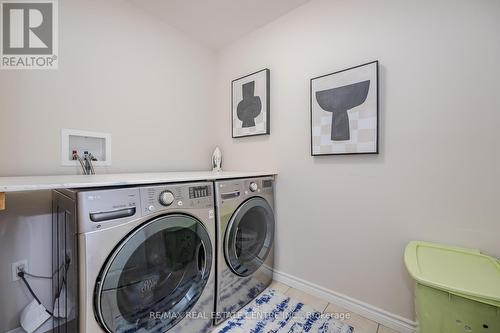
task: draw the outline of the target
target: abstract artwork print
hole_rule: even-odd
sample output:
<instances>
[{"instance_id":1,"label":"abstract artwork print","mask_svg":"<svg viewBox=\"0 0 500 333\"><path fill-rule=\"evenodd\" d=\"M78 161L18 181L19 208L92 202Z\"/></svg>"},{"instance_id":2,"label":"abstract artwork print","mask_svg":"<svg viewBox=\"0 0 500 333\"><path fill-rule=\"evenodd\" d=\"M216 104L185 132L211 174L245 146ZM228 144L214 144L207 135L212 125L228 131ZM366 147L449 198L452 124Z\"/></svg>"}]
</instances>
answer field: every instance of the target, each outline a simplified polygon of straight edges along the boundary
<instances>
[{"instance_id":1,"label":"abstract artwork print","mask_svg":"<svg viewBox=\"0 0 500 333\"><path fill-rule=\"evenodd\" d=\"M362 154L378 154L378 60L369 63L311 79L310 93L311 123L311 152L312 156L325 155Z\"/></svg>"},{"instance_id":2,"label":"abstract artwork print","mask_svg":"<svg viewBox=\"0 0 500 333\"><path fill-rule=\"evenodd\" d=\"M270 119L269 100L269 81L270 73L269 69L265 69L232 81L232 138L268 134L270 134L269 119Z\"/></svg>"}]
</instances>

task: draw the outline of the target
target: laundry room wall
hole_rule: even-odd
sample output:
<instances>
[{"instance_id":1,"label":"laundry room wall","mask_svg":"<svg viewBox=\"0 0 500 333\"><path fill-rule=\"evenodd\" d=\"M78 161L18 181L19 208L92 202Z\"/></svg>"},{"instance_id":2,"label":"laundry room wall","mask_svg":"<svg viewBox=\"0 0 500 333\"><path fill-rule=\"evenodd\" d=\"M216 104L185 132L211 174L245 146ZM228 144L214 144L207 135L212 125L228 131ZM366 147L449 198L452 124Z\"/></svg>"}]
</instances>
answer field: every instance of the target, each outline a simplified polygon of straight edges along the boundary
<instances>
[{"instance_id":1,"label":"laundry room wall","mask_svg":"<svg viewBox=\"0 0 500 333\"><path fill-rule=\"evenodd\" d=\"M493 0L475 2L460 0L426 1L372 0L314 0L225 48L218 55L217 113L218 135L226 169L277 169L279 173L277 185L277 248L276 269L409 319L414 319L412 294L413 284L405 270L402 257L405 245L415 239L479 248L487 253L500 257L499 225L500 205L496 204L500 195L498 142L500 142L498 84L500 73L500 2ZM380 60L380 155L310 157L309 78L368 62ZM266 67L271 70L271 135L231 139L231 80Z\"/></svg>"},{"instance_id":2,"label":"laundry room wall","mask_svg":"<svg viewBox=\"0 0 500 333\"><path fill-rule=\"evenodd\" d=\"M165 24L128 1L66 0L59 2L59 70L0 71L0 176L14 176L60 174L75 174L81 171L76 167L62 167L60 152L61 128L67 128L112 133L112 167L97 168L97 173L140 172L178 170L205 170L209 168L214 142L211 109L213 99L212 80L214 73L214 53ZM11 282L11 263L23 259L29 259L30 270L37 274L50 274L51 192L7 194L7 210L0 213L0 333L18 326L19 311L32 299L19 282ZM32 280L35 290L40 293L45 304L49 307L50 283L46 280Z\"/></svg>"}]
</instances>

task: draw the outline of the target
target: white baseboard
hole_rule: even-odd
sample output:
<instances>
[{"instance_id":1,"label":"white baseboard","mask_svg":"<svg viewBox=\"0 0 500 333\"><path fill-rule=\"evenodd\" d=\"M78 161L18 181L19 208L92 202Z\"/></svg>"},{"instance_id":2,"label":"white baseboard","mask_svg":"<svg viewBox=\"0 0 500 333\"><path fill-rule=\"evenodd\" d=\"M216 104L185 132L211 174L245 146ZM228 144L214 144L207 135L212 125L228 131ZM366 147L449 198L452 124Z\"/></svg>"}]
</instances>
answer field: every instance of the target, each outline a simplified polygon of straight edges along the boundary
<instances>
[{"instance_id":1,"label":"white baseboard","mask_svg":"<svg viewBox=\"0 0 500 333\"><path fill-rule=\"evenodd\" d=\"M387 327L402 333L416 333L416 322L410 320L381 309L374 306L320 286L280 271L274 270L274 280L280 282L289 286L325 300L367 318L375 321Z\"/></svg>"}]
</instances>

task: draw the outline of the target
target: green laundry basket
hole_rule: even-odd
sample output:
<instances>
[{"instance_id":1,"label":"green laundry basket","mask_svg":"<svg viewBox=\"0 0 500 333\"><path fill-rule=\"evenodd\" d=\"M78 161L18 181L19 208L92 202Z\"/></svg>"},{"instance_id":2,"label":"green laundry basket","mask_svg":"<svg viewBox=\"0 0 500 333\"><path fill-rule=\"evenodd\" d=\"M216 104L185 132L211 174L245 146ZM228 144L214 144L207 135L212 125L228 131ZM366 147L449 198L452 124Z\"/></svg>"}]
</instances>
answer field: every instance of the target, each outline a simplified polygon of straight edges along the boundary
<instances>
[{"instance_id":1,"label":"green laundry basket","mask_svg":"<svg viewBox=\"0 0 500 333\"><path fill-rule=\"evenodd\" d=\"M478 250L453 247L430 243L413 241L406 248L404 258L406 266L410 274L416 281L416 290L415 301L419 333L500 333L500 263L494 258L481 254Z\"/></svg>"}]
</instances>

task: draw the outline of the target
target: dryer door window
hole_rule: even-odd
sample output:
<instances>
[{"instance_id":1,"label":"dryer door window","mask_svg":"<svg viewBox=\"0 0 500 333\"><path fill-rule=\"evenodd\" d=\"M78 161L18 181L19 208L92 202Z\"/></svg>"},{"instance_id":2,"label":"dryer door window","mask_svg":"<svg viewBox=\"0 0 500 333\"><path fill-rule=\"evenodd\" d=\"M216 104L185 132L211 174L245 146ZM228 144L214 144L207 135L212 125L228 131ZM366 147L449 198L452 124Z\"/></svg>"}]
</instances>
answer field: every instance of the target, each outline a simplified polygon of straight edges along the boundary
<instances>
[{"instance_id":1,"label":"dryer door window","mask_svg":"<svg viewBox=\"0 0 500 333\"><path fill-rule=\"evenodd\" d=\"M253 273L262 266L268 255L271 249L274 237L274 227L275 223L273 211L267 201L259 197L255 197L246 201L236 210L231 219L226 230L225 241L225 254L226 260L232 271L241 276L247 276Z\"/></svg>"},{"instance_id":2,"label":"dryer door window","mask_svg":"<svg viewBox=\"0 0 500 333\"><path fill-rule=\"evenodd\" d=\"M94 299L96 315L101 326L108 332L130 332L134 331L157 332L165 332L179 322L196 303L205 287L210 273L212 260L212 247L209 235L201 222L188 215L174 214L160 217L142 225L127 236L116 248L108 259L97 280Z\"/></svg>"}]
</instances>

